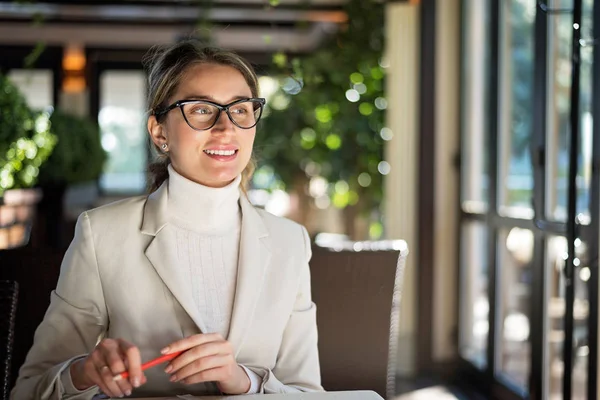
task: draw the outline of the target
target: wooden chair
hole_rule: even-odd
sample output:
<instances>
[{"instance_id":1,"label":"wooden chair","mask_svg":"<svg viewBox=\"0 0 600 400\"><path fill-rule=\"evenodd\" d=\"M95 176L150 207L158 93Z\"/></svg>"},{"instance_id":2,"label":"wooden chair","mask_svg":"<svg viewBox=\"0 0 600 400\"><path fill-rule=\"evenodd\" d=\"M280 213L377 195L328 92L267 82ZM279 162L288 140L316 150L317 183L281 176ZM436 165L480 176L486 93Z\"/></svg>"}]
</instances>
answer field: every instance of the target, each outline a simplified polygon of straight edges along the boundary
<instances>
[{"instance_id":1,"label":"wooden chair","mask_svg":"<svg viewBox=\"0 0 600 400\"><path fill-rule=\"evenodd\" d=\"M322 381L324 388L329 391L348 390L373 390L389 400L395 396L396 365L399 330L400 303L405 265L408 249L405 241L386 241L382 242L342 242L327 248L314 245L312 259L310 263L313 299L317 306L317 319L319 334L319 347Z\"/></svg>"}]
</instances>

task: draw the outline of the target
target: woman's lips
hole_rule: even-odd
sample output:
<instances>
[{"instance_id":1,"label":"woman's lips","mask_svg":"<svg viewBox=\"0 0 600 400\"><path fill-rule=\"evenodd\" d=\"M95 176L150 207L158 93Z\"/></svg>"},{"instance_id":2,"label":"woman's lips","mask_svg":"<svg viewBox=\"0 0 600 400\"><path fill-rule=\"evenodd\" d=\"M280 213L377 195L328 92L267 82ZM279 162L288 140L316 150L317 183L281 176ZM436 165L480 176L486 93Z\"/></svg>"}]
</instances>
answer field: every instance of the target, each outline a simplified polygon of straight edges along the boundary
<instances>
[{"instance_id":1,"label":"woman's lips","mask_svg":"<svg viewBox=\"0 0 600 400\"><path fill-rule=\"evenodd\" d=\"M208 149L203 151L204 154L213 159L219 161L229 161L233 160L237 157L238 151L237 149L226 150L224 149Z\"/></svg>"}]
</instances>

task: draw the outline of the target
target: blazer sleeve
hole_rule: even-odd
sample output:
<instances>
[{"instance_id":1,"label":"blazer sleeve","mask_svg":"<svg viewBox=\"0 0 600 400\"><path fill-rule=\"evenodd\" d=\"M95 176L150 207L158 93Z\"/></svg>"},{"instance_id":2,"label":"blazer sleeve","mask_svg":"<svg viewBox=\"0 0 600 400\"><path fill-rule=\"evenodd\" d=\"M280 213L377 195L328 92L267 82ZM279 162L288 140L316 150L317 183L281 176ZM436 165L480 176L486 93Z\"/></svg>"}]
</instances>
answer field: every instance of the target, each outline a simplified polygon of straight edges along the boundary
<instances>
[{"instance_id":1,"label":"blazer sleeve","mask_svg":"<svg viewBox=\"0 0 600 400\"><path fill-rule=\"evenodd\" d=\"M99 391L96 386L84 391L77 391L65 384L65 376L72 361L90 352L105 332L108 324L107 312L99 274L90 221L88 214L84 212L77 221L74 238L62 262L60 276L56 288L51 294L51 302L43 320L35 332L33 344L21 369L15 386L11 394L11 399L18 400L32 399L53 400L89 400Z\"/></svg>"},{"instance_id":2,"label":"blazer sleeve","mask_svg":"<svg viewBox=\"0 0 600 400\"><path fill-rule=\"evenodd\" d=\"M305 258L302 263L297 293L293 311L285 328L275 367L271 370L248 367L263 377L259 393L288 393L322 391L319 360L317 343L318 339L316 317L316 306L312 301L309 262L312 254L309 236L306 229L302 226L302 235L304 240Z\"/></svg>"}]
</instances>

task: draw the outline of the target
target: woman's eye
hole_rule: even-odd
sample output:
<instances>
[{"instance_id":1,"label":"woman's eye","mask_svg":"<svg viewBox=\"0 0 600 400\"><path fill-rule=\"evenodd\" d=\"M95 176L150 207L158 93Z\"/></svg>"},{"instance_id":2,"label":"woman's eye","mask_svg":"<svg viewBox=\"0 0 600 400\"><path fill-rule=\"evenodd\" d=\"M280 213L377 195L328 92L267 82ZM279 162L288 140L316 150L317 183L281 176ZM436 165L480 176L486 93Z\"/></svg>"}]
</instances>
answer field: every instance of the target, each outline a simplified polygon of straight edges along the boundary
<instances>
[{"instance_id":1,"label":"woman's eye","mask_svg":"<svg viewBox=\"0 0 600 400\"><path fill-rule=\"evenodd\" d=\"M236 114L243 114L247 112L247 110L243 108L235 108L230 111Z\"/></svg>"},{"instance_id":2,"label":"woman's eye","mask_svg":"<svg viewBox=\"0 0 600 400\"><path fill-rule=\"evenodd\" d=\"M200 108L196 108L192 111L195 113L202 114L210 114L211 112L212 111L208 108L202 107L198 107Z\"/></svg>"}]
</instances>

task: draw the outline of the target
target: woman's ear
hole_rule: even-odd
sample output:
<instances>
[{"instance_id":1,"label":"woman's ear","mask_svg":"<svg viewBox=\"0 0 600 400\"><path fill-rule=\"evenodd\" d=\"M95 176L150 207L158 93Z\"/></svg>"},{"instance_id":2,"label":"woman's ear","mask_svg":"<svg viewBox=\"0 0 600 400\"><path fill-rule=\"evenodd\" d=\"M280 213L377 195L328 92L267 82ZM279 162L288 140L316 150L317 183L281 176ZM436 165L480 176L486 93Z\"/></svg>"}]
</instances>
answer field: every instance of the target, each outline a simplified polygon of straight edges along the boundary
<instances>
[{"instance_id":1,"label":"woman's ear","mask_svg":"<svg viewBox=\"0 0 600 400\"><path fill-rule=\"evenodd\" d=\"M160 148L162 145L167 143L167 138L163 126L157 120L155 115L151 115L148 119L147 128L151 138L155 145Z\"/></svg>"}]
</instances>

